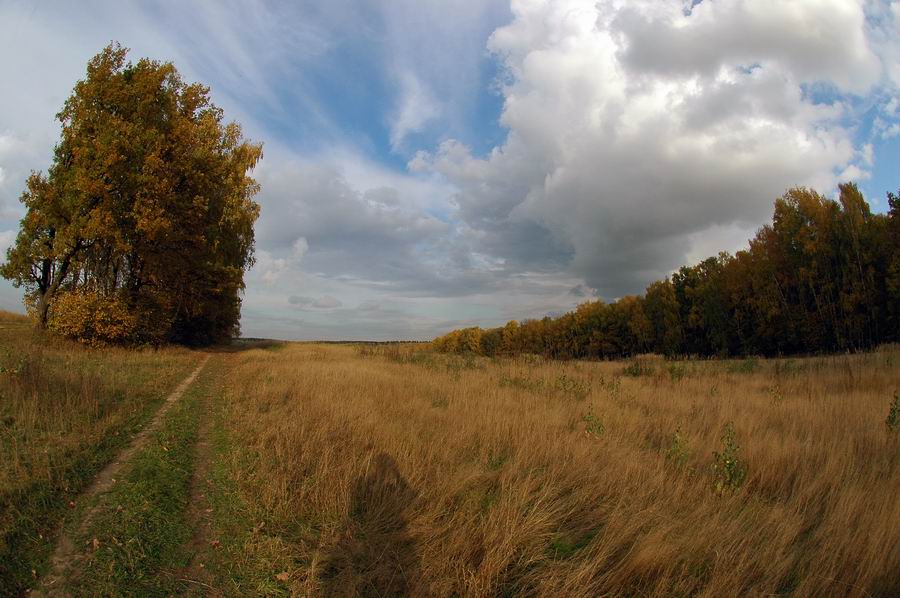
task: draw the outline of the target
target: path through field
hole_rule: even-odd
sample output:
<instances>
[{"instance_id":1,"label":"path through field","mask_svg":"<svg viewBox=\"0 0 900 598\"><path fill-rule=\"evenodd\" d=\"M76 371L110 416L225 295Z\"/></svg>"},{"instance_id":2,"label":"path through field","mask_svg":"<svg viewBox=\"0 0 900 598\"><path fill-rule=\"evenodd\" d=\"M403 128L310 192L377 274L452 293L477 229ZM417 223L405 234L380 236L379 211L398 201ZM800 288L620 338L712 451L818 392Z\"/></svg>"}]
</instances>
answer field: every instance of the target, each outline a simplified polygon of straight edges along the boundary
<instances>
[{"instance_id":1,"label":"path through field","mask_svg":"<svg viewBox=\"0 0 900 598\"><path fill-rule=\"evenodd\" d=\"M208 547L212 508L208 493L210 492L212 484L210 468L211 464L210 436L212 424L210 398L208 394L204 394L201 399L201 412L205 415L200 418L194 450L194 466L190 490L190 501L187 508L186 519L193 531L189 546L189 552L192 556L188 567L180 574L179 581L195 585L202 595L217 596L222 594L213 587L211 577L205 567L204 562Z\"/></svg>"},{"instance_id":2,"label":"path through field","mask_svg":"<svg viewBox=\"0 0 900 598\"><path fill-rule=\"evenodd\" d=\"M113 486L122 469L137 452L145 446L151 434L159 428L166 413L182 396L198 376L211 356L206 355L190 375L169 395L150 421L134 438L129 446L119 453L96 477L92 483L76 501L83 503L89 502L91 498L109 491ZM42 580L38 589L29 595L34 596L52 596L65 595L62 582L67 576L72 567L78 560L78 551L72 536L65 529L61 529L50 563L50 569ZM81 535L90 525L96 510L89 508L84 513L77 527L77 535Z\"/></svg>"}]
</instances>

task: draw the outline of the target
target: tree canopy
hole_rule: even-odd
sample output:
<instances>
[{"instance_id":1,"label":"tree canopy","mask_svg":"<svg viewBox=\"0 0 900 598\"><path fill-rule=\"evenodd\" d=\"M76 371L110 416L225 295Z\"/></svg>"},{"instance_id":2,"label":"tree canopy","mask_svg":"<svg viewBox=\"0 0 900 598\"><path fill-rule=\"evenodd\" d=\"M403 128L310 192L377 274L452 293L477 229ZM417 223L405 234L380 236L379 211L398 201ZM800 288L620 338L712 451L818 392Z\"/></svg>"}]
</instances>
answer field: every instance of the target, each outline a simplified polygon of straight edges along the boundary
<instances>
[{"instance_id":1,"label":"tree canopy","mask_svg":"<svg viewBox=\"0 0 900 598\"><path fill-rule=\"evenodd\" d=\"M684 266L664 280L651 283L644 296L627 296L609 304L602 301L587 302L561 317L508 323L505 327L485 330L476 327L454 331L433 341L436 349L451 352L473 352L486 355L532 353L557 358L618 358L650 351L670 356L685 355L719 356L792 354L867 349L880 343L900 341L900 197L888 193L888 214L873 214L858 188L852 184L842 184L837 201L805 188L793 188L775 201L772 223L761 228L744 251L711 257L694 266Z\"/></svg>"},{"instance_id":2,"label":"tree canopy","mask_svg":"<svg viewBox=\"0 0 900 598\"><path fill-rule=\"evenodd\" d=\"M78 82L57 117L63 130L47 174L32 173L21 199L26 209L15 244L9 249L0 273L26 292L25 303L40 325L90 343L212 343L238 332L244 272L253 264L254 230L260 207L252 200L260 187L249 174L262 156L262 145L244 139L239 124L225 122L222 110L212 103L207 86L184 82L172 63L141 59L136 63L126 62L127 49L112 43L88 62L86 78Z\"/></svg>"}]
</instances>

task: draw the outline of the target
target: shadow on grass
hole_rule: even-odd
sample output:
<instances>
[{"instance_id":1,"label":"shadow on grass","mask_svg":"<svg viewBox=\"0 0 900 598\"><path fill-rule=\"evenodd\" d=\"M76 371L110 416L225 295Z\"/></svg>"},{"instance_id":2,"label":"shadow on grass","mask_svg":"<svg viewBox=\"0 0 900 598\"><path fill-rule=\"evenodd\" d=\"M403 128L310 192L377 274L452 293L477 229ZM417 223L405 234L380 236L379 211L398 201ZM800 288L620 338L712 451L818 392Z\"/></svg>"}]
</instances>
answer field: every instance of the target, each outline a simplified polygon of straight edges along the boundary
<instances>
[{"instance_id":1,"label":"shadow on grass","mask_svg":"<svg viewBox=\"0 0 900 598\"><path fill-rule=\"evenodd\" d=\"M356 479L351 498L351 509L346 527L332 553L325 559L324 578L327 595L401 596L414 594L419 560L414 543L407 531L406 510L415 498L415 493L402 476L393 458L384 453L378 453L366 475Z\"/></svg>"}]
</instances>

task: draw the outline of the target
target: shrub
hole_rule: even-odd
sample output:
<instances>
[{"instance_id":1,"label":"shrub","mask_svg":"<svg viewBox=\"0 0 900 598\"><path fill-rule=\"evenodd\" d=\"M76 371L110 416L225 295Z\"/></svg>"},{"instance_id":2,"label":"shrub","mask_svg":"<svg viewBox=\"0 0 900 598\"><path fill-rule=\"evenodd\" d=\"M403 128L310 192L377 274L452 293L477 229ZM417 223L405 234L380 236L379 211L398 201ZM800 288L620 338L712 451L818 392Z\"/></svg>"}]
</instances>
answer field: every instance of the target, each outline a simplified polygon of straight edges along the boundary
<instances>
[{"instance_id":1,"label":"shrub","mask_svg":"<svg viewBox=\"0 0 900 598\"><path fill-rule=\"evenodd\" d=\"M781 403L784 399L783 393L781 389L778 385L776 385L769 388L768 391L771 397L773 405L777 405Z\"/></svg>"},{"instance_id":2,"label":"shrub","mask_svg":"<svg viewBox=\"0 0 900 598\"><path fill-rule=\"evenodd\" d=\"M683 379L687 372L687 367L683 364L677 364L671 363L666 368L672 382L677 382Z\"/></svg>"},{"instance_id":3,"label":"shrub","mask_svg":"<svg viewBox=\"0 0 900 598\"><path fill-rule=\"evenodd\" d=\"M590 385L580 380L566 376L565 374L561 374L557 377L556 384L556 389L562 393L570 395L576 400L580 401L586 399L591 390Z\"/></svg>"},{"instance_id":4,"label":"shrub","mask_svg":"<svg viewBox=\"0 0 900 598\"><path fill-rule=\"evenodd\" d=\"M742 360L729 362L726 368L728 373L749 374L754 373L759 367L759 363L757 359L753 357L749 357Z\"/></svg>"},{"instance_id":5,"label":"shrub","mask_svg":"<svg viewBox=\"0 0 900 598\"><path fill-rule=\"evenodd\" d=\"M666 461L672 463L678 467L682 467L686 462L690 454L686 441L681 433L680 429L676 429L672 436L670 445L665 454Z\"/></svg>"},{"instance_id":6,"label":"shrub","mask_svg":"<svg viewBox=\"0 0 900 598\"><path fill-rule=\"evenodd\" d=\"M900 427L900 395L895 393L889 409L888 415L886 419L886 424L891 432Z\"/></svg>"},{"instance_id":7,"label":"shrub","mask_svg":"<svg viewBox=\"0 0 900 598\"><path fill-rule=\"evenodd\" d=\"M63 336L94 346L101 346L109 344L122 344L134 341L138 328L138 320L135 314L130 311L126 301L117 295L101 295L95 291L81 290L63 293L58 296L49 313L48 325L49 329Z\"/></svg>"},{"instance_id":8,"label":"shrub","mask_svg":"<svg viewBox=\"0 0 900 598\"><path fill-rule=\"evenodd\" d=\"M499 385L502 387L509 387L516 388L532 392L538 392L544 388L544 381L542 378L532 379L520 376L509 376L501 372L499 379Z\"/></svg>"},{"instance_id":9,"label":"shrub","mask_svg":"<svg viewBox=\"0 0 900 598\"><path fill-rule=\"evenodd\" d=\"M466 370L479 369L479 365L474 354L472 353L460 353L448 356L446 363L446 369L452 375L455 380L459 380L462 370Z\"/></svg>"},{"instance_id":10,"label":"shrub","mask_svg":"<svg viewBox=\"0 0 900 598\"><path fill-rule=\"evenodd\" d=\"M785 376L797 376L804 368L804 366L796 363L793 359L788 359L783 361L779 360L775 360L775 370L776 376L784 375Z\"/></svg>"},{"instance_id":11,"label":"shrub","mask_svg":"<svg viewBox=\"0 0 900 598\"><path fill-rule=\"evenodd\" d=\"M727 422L721 438L723 447L722 452L714 452L714 462L715 488L720 494L735 490L743 484L747 471L747 466L737 457L740 450L735 438L733 423Z\"/></svg>"},{"instance_id":12,"label":"shrub","mask_svg":"<svg viewBox=\"0 0 900 598\"><path fill-rule=\"evenodd\" d=\"M662 365L663 357L655 354L642 354L633 357L627 366L623 370L624 375L635 377L652 375L655 370L657 365Z\"/></svg>"},{"instance_id":13,"label":"shrub","mask_svg":"<svg viewBox=\"0 0 900 598\"><path fill-rule=\"evenodd\" d=\"M623 370L623 374L630 377L648 376L652 374L653 372L652 366L647 365L633 359Z\"/></svg>"},{"instance_id":14,"label":"shrub","mask_svg":"<svg viewBox=\"0 0 900 598\"><path fill-rule=\"evenodd\" d=\"M18 358L14 358L10 352L6 351L4 355L3 363L0 366L0 374L20 375L25 369L29 362L27 354L21 354Z\"/></svg>"},{"instance_id":15,"label":"shrub","mask_svg":"<svg viewBox=\"0 0 900 598\"><path fill-rule=\"evenodd\" d=\"M601 375L599 378L599 386L606 391L611 398L616 399L620 393L621 387L621 378L617 376L608 380Z\"/></svg>"},{"instance_id":16,"label":"shrub","mask_svg":"<svg viewBox=\"0 0 900 598\"><path fill-rule=\"evenodd\" d=\"M582 416L582 421L585 422L585 432L598 438L602 437L605 429L601 421L598 416L593 413L593 405L591 405L587 414Z\"/></svg>"}]
</instances>

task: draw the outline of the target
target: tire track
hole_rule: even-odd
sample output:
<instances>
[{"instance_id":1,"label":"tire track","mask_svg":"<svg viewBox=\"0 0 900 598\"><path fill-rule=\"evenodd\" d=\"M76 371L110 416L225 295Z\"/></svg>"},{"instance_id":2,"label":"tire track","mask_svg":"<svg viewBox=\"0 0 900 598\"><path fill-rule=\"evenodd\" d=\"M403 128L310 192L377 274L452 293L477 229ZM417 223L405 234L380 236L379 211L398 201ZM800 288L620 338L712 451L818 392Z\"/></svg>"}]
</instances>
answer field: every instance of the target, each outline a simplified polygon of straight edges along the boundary
<instances>
[{"instance_id":1,"label":"tire track","mask_svg":"<svg viewBox=\"0 0 900 598\"><path fill-rule=\"evenodd\" d=\"M77 499L82 501L106 492L110 490L124 467L138 451L146 445L151 435L160 428L163 418L174 403L178 401L195 380L211 357L207 354L193 372L182 381L170 394L154 415L151 421L135 436L130 445L123 450L97 474L90 486ZM28 596L67 596L62 583L66 578L69 570L79 559L79 551L71 535L61 528L50 563L50 569L38 585L38 589L31 592ZM85 512L75 532L76 537L87 531L96 512L94 507Z\"/></svg>"}]
</instances>

